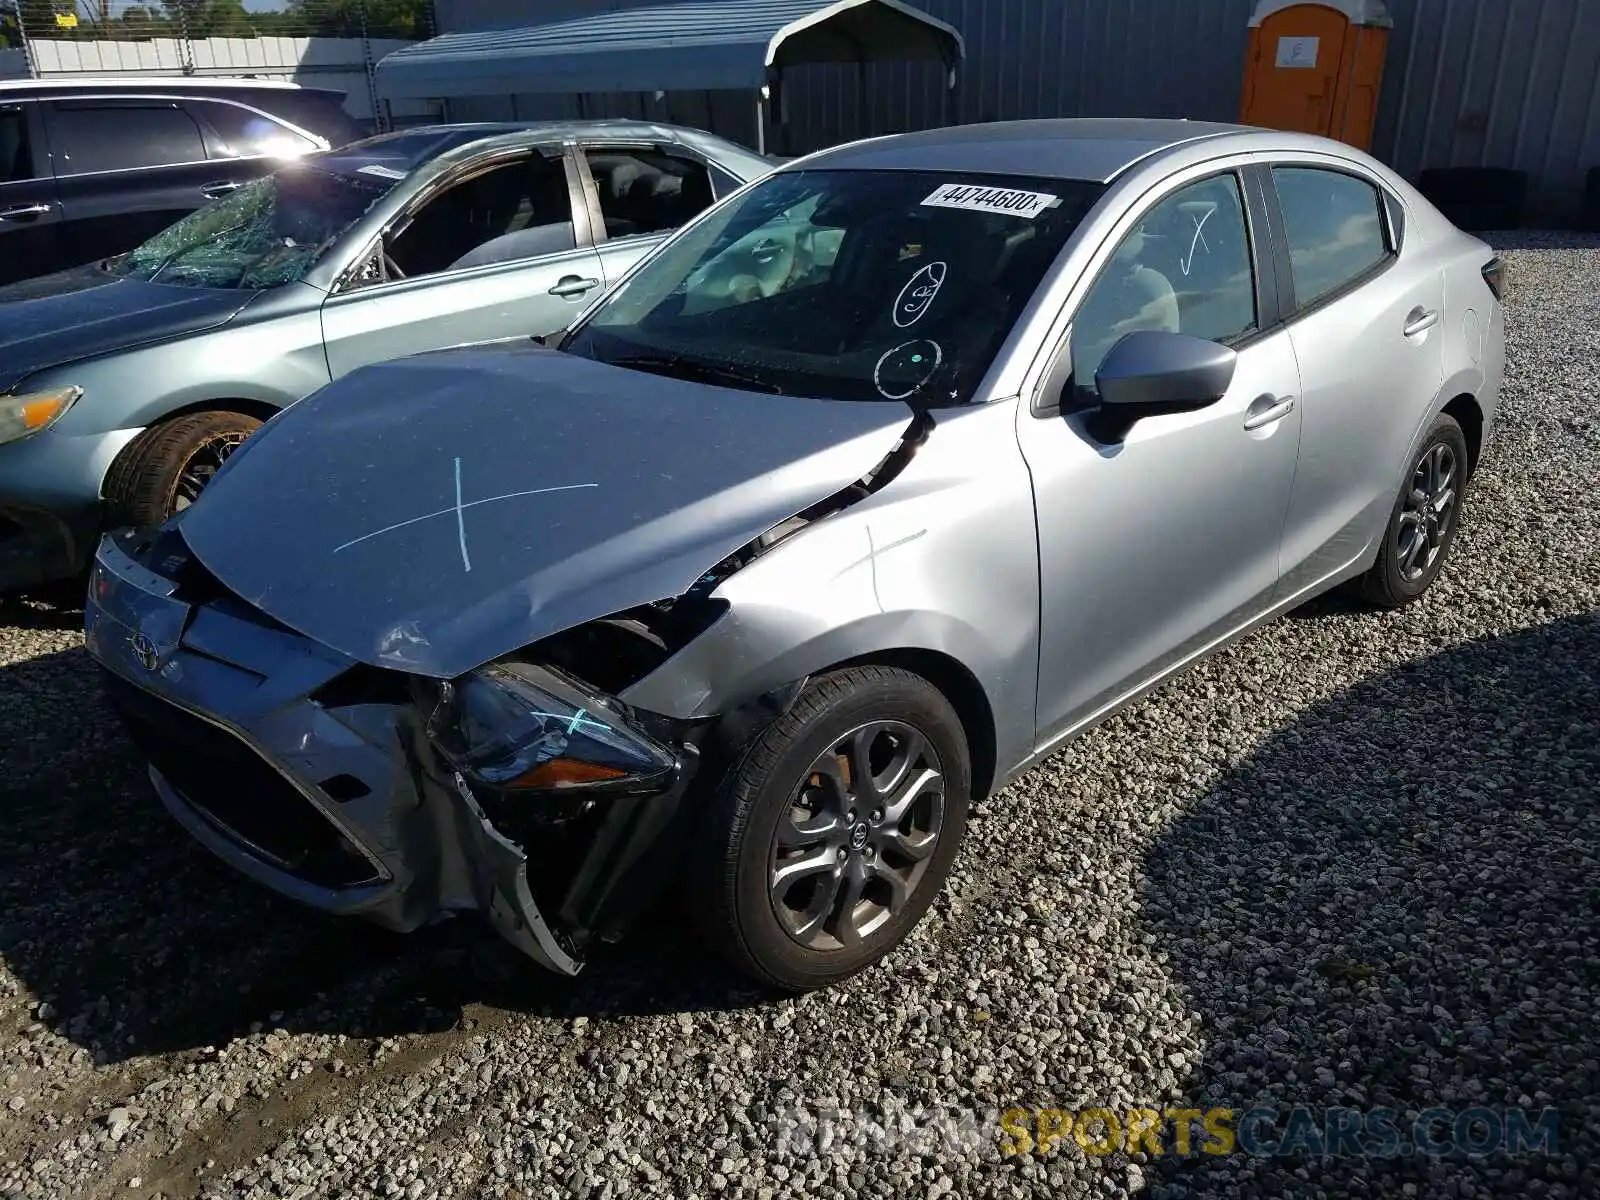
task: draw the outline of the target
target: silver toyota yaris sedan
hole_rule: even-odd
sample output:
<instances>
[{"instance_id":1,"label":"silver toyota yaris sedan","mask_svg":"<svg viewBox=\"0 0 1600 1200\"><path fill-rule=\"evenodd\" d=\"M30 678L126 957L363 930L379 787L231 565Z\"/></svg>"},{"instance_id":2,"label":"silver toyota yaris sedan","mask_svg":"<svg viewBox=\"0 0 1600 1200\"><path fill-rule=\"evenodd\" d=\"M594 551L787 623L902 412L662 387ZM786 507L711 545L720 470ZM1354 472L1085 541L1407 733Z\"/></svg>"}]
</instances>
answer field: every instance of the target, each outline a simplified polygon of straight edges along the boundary
<instances>
[{"instance_id":1,"label":"silver toyota yaris sedan","mask_svg":"<svg viewBox=\"0 0 1600 1200\"><path fill-rule=\"evenodd\" d=\"M164 803L195 837L250 876L308 904L402 928L473 909L539 962L568 974L673 884L713 945L763 983L800 990L842 979L884 955L918 923L951 868L969 807L1173 673L1315 594L1346 582L1387 608L1422 596L1450 553L1470 478L1492 431L1504 360L1500 263L1393 173L1360 152L1323 139L1191 122L1047 121L948 129L861 142L801 159L727 197L649 256L551 348L529 344L445 350L355 371L270 422L227 462L197 503L154 533L106 538L89 590L88 638Z\"/></svg>"}]
</instances>

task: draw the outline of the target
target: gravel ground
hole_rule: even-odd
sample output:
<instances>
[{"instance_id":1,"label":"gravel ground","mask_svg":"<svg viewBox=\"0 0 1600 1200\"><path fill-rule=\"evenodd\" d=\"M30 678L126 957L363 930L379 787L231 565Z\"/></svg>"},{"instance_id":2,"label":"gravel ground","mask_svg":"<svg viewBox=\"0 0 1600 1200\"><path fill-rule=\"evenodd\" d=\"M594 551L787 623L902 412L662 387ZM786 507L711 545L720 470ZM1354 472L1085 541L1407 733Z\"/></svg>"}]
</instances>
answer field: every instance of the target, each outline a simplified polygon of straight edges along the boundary
<instances>
[{"instance_id":1,"label":"gravel ground","mask_svg":"<svg viewBox=\"0 0 1600 1200\"><path fill-rule=\"evenodd\" d=\"M163 816L100 700L73 614L12 604L0 626L0 1196L390 1197L1000 1195L1580 1197L1600 1195L1600 823L1587 819L1600 775L1600 505L1600 240L1504 238L1513 273L1509 372L1500 438L1479 479L1453 563L1424 604L1384 618L1325 601L1249 639L1050 760L979 814L949 889L917 937L887 963L833 992L780 1003L754 994L695 953L668 922L617 947L573 984L527 971L467 921L401 939L297 910L215 865ZM1557 1107L1561 1122L1557 1152L1528 1156L1355 1158L1092 1154L1002 1155L993 1113L1007 1108L1248 1107L1261 1103L1326 1108Z\"/></svg>"}]
</instances>

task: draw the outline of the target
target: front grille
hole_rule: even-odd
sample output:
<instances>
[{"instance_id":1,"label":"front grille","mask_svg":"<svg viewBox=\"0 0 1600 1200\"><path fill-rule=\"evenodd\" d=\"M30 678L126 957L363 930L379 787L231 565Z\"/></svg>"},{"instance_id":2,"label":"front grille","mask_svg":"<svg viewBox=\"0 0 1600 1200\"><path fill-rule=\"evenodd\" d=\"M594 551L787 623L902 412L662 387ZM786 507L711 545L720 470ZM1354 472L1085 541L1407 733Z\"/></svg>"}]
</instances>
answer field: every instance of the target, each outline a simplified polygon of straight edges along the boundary
<instances>
[{"instance_id":1,"label":"front grille","mask_svg":"<svg viewBox=\"0 0 1600 1200\"><path fill-rule=\"evenodd\" d=\"M192 807L255 855L311 884L334 889L352 888L381 881L383 875L308 798L240 738L107 672L104 676L107 692L137 748Z\"/></svg>"}]
</instances>

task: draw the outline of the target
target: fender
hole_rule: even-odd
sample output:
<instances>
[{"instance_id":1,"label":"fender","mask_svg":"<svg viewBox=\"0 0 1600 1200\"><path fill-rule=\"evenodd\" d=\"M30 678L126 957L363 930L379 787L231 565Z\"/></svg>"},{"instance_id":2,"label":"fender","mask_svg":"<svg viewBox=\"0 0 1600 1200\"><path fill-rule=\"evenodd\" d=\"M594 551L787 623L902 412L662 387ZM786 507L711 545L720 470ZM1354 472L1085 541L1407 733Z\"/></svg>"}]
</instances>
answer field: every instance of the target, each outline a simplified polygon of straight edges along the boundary
<instances>
[{"instance_id":1,"label":"fender","mask_svg":"<svg viewBox=\"0 0 1600 1200\"><path fill-rule=\"evenodd\" d=\"M1484 420L1483 433L1479 453L1487 446L1492 422L1493 406L1485 406L1480 392L1487 379L1481 369L1460 370L1448 379L1415 427L1402 455L1396 457L1391 474L1398 481L1402 478L1408 464L1415 460L1428 430L1456 396L1472 395L1478 404ZM1392 496L1380 513L1375 516L1376 527L1371 531L1362 551L1350 565L1357 569L1346 569L1340 573L1340 578L1352 578L1365 572L1376 561L1388 524L1393 502Z\"/></svg>"},{"instance_id":2,"label":"fender","mask_svg":"<svg viewBox=\"0 0 1600 1200\"><path fill-rule=\"evenodd\" d=\"M961 535L961 522L891 550L912 561L875 561L863 555L870 525L851 512L815 527L723 583L717 593L731 605L710 627L649 674L622 691L619 698L629 705L679 720L699 721L722 716L761 696L849 661L924 652L950 659L978 684L993 718L996 762L1001 772L1028 756L1034 739L1037 674L1037 575L1013 587L975 578L972 590L954 590L956 603L940 610L913 602L926 569L945 559L944 538ZM796 574L823 581L821 587L796 590ZM906 603L893 604L895 592L904 592Z\"/></svg>"}]
</instances>

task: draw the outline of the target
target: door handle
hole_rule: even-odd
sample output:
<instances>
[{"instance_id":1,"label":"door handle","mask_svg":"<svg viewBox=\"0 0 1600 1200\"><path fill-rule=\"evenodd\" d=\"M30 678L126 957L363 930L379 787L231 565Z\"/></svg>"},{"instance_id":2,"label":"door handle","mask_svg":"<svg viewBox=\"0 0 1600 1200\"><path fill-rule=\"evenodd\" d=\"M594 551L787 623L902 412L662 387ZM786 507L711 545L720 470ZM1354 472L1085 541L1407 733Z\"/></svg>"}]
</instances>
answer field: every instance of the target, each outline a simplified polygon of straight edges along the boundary
<instances>
[{"instance_id":1,"label":"door handle","mask_svg":"<svg viewBox=\"0 0 1600 1200\"><path fill-rule=\"evenodd\" d=\"M219 181L204 185L199 189L204 196L213 199L227 195L235 191L242 185L237 182L229 181Z\"/></svg>"},{"instance_id":2,"label":"door handle","mask_svg":"<svg viewBox=\"0 0 1600 1200\"><path fill-rule=\"evenodd\" d=\"M1295 397L1278 398L1270 394L1259 398L1249 407L1243 426L1246 431L1253 431L1262 428L1286 417L1295 409Z\"/></svg>"},{"instance_id":3,"label":"door handle","mask_svg":"<svg viewBox=\"0 0 1600 1200\"><path fill-rule=\"evenodd\" d=\"M1429 310L1419 306L1413 309L1407 317L1403 330L1404 337L1413 337L1427 331L1438 324L1440 318L1437 310Z\"/></svg>"},{"instance_id":4,"label":"door handle","mask_svg":"<svg viewBox=\"0 0 1600 1200\"><path fill-rule=\"evenodd\" d=\"M574 275L564 277L548 290L548 294L559 297L568 298L580 296L599 286L601 281L595 278L584 278Z\"/></svg>"},{"instance_id":5,"label":"door handle","mask_svg":"<svg viewBox=\"0 0 1600 1200\"><path fill-rule=\"evenodd\" d=\"M36 203L29 205L17 206L0 210L0 221L10 221L27 222L52 211L52 206L45 203Z\"/></svg>"}]
</instances>

